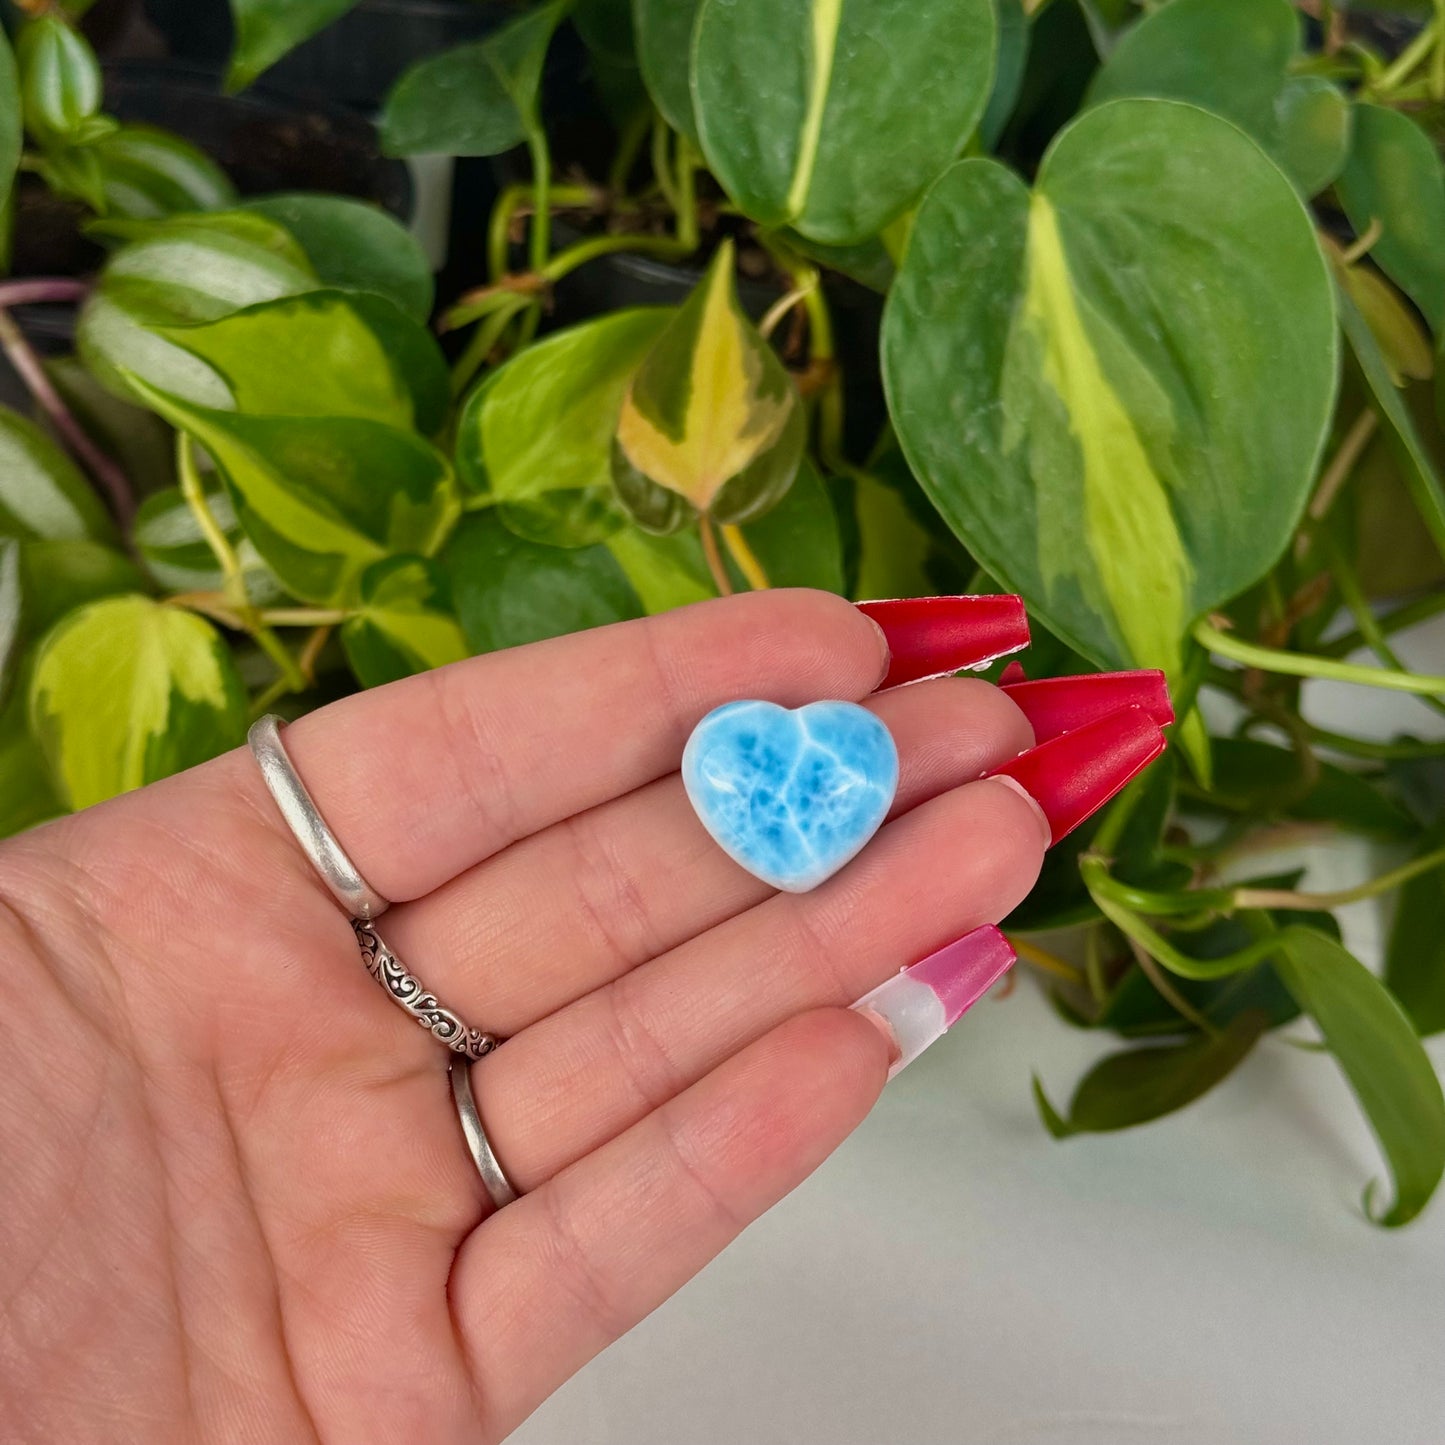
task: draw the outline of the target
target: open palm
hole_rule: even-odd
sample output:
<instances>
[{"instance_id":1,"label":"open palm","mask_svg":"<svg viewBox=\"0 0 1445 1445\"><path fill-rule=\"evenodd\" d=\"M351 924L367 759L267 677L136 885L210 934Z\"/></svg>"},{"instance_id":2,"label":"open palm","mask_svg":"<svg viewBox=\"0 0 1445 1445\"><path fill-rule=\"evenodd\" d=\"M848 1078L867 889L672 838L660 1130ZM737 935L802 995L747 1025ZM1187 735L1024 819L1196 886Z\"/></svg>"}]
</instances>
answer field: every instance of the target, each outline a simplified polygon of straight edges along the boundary
<instances>
[{"instance_id":1,"label":"open palm","mask_svg":"<svg viewBox=\"0 0 1445 1445\"><path fill-rule=\"evenodd\" d=\"M1031 744L1029 725L1003 694L981 683L946 679L880 694L870 702L898 740L902 772L894 817L857 861L810 895L777 895L725 859L692 815L675 772L689 728L710 708L729 699L865 698L886 668L880 635L861 613L820 593L756 594L478 659L346 700L295 723L287 746L327 820L372 886L396 903L379 927L387 942L448 1006L509 1042L472 1069L490 1140L524 1197L491 1214L448 1094L445 1050L390 1002L361 966L352 930L292 840L244 751L16 839L0 849L0 1219L0 1439L23 1441L475 1441L500 1439L580 1365L653 1308L819 1163L868 1112L889 1066L885 1038L845 1005L894 971L1014 905L1033 883L1043 851L1039 822L1020 794L979 775Z\"/></svg>"}]
</instances>

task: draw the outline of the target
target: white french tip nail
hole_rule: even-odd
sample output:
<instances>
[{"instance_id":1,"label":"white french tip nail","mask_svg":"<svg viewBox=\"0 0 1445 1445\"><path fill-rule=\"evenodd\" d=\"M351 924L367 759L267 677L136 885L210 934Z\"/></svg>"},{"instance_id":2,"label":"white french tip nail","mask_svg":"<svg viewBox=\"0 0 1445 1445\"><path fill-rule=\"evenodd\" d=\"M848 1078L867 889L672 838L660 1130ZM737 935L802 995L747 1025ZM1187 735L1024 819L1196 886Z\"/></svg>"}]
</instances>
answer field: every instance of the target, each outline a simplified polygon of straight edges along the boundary
<instances>
[{"instance_id":1,"label":"white french tip nail","mask_svg":"<svg viewBox=\"0 0 1445 1445\"><path fill-rule=\"evenodd\" d=\"M889 1070L890 1080L935 1042L1017 961L1014 951L997 927L981 927L887 980L851 1005L855 1011L868 1012L885 1022L896 1043L899 1055Z\"/></svg>"}]
</instances>

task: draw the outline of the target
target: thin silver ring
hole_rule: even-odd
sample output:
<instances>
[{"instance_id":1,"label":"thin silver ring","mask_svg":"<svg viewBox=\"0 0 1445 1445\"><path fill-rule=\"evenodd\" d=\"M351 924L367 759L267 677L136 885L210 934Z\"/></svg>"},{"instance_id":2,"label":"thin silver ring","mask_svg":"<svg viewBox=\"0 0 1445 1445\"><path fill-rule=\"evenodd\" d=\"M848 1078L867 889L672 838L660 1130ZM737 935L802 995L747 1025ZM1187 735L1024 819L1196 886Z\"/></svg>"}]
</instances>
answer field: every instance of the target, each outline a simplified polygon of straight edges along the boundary
<instances>
[{"instance_id":1,"label":"thin silver ring","mask_svg":"<svg viewBox=\"0 0 1445 1445\"><path fill-rule=\"evenodd\" d=\"M519 1193L510 1182L487 1138L476 1105L470 1079L470 1063L462 1057L454 1057L449 1064L449 1074L453 1096L466 1140L478 1173L495 1208L499 1209L515 1201Z\"/></svg>"},{"instance_id":2,"label":"thin silver ring","mask_svg":"<svg viewBox=\"0 0 1445 1445\"><path fill-rule=\"evenodd\" d=\"M334 836L299 776L282 741L280 731L284 720L271 713L258 719L249 730L248 741L263 778L279 810L306 855L348 917L373 920L381 916L391 904L370 886Z\"/></svg>"},{"instance_id":3,"label":"thin silver ring","mask_svg":"<svg viewBox=\"0 0 1445 1445\"><path fill-rule=\"evenodd\" d=\"M438 1001L382 941L372 924L391 904L368 885L331 831L293 765L279 734L284 720L268 714L252 725L247 738L264 780L283 817L311 863L350 918L367 970L382 985L388 996L451 1050L449 1070L453 1095L465 1140L482 1181L496 1209L514 1201L518 1196L487 1141L468 1078L470 1063L498 1047L497 1037L472 1028Z\"/></svg>"}]
</instances>

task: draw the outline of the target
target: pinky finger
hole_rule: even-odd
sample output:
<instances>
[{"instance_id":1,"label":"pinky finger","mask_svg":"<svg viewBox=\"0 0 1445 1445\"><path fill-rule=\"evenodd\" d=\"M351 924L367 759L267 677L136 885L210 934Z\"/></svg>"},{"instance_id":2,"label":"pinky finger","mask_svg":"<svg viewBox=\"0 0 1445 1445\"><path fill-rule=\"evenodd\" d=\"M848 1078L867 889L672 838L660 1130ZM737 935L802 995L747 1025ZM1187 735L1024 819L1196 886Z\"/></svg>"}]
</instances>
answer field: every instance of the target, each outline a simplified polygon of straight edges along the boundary
<instances>
[{"instance_id":1,"label":"pinky finger","mask_svg":"<svg viewBox=\"0 0 1445 1445\"><path fill-rule=\"evenodd\" d=\"M462 1245L450 1281L452 1308L490 1438L499 1438L514 1428L570 1375L668 1298L752 1222L805 1179L865 1117L883 1087L894 1051L884 1032L865 1016L836 1008L794 1016L612 1141L483 1223Z\"/></svg>"}]
</instances>

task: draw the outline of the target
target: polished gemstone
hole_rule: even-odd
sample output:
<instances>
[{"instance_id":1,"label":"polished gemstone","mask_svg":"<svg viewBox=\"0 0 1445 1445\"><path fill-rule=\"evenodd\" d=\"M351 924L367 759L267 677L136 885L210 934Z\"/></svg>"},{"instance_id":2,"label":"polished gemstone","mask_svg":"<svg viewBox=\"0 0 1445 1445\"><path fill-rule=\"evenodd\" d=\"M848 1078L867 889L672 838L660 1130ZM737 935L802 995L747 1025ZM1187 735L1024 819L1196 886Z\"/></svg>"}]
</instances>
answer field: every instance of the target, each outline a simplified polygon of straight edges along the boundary
<instances>
[{"instance_id":1,"label":"polished gemstone","mask_svg":"<svg viewBox=\"0 0 1445 1445\"><path fill-rule=\"evenodd\" d=\"M851 702L823 701L792 710L759 700L729 703L712 711L697 725L684 751L682 772L685 789L701 821L723 850L749 872L783 891L804 892L817 886L855 856L882 824L897 790L898 754L889 730L867 710Z\"/></svg>"}]
</instances>

